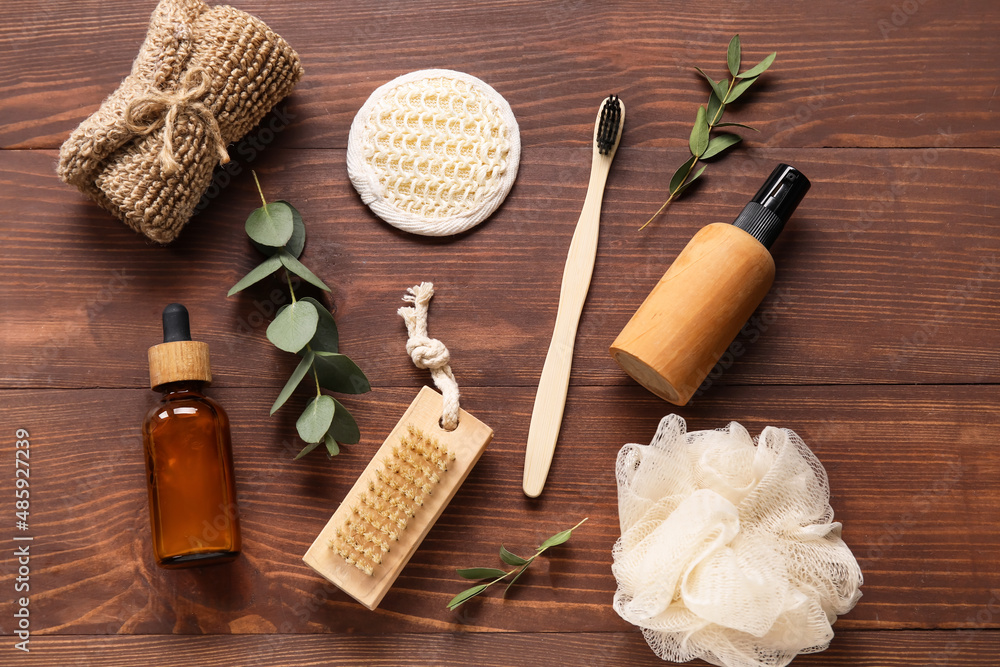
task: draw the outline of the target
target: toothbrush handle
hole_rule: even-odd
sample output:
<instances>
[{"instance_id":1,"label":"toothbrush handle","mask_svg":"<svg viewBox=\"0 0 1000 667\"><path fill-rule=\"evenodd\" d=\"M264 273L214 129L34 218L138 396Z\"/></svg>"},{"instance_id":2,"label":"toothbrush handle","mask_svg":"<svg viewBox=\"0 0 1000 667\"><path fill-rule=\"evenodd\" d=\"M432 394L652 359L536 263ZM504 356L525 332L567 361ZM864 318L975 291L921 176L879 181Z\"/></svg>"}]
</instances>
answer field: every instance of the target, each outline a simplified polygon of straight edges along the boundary
<instances>
[{"instance_id":1,"label":"toothbrush handle","mask_svg":"<svg viewBox=\"0 0 1000 667\"><path fill-rule=\"evenodd\" d=\"M528 497L538 497L542 492L553 457L561 425L570 377L576 333L588 291L596 257L599 233L600 213L604 187L610 167L611 160L600 155L594 162L585 203L570 245L562 280L559 305L553 334L543 367L535 399L528 433L523 476L523 490Z\"/></svg>"}]
</instances>

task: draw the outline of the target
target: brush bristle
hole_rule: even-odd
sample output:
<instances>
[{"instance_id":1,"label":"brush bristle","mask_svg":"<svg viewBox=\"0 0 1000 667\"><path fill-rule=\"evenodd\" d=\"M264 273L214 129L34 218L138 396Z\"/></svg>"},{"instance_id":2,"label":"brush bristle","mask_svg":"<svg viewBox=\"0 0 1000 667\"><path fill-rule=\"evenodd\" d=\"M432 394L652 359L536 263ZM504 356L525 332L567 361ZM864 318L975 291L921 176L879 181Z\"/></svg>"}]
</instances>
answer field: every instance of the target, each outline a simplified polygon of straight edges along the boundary
<instances>
[{"instance_id":1,"label":"brush bristle","mask_svg":"<svg viewBox=\"0 0 1000 667\"><path fill-rule=\"evenodd\" d=\"M365 492L361 493L355 506L351 507L350 515L336 532L328 546L348 563L370 576L382 562L383 556L390 551L390 543L396 540L411 518L415 517L426 496L431 495L442 474L447 471L449 462L455 459L454 454L434 440L427 437L418 429L411 426L408 431L392 449L391 455L384 458Z\"/></svg>"},{"instance_id":2,"label":"brush bristle","mask_svg":"<svg viewBox=\"0 0 1000 667\"><path fill-rule=\"evenodd\" d=\"M614 147L617 142L621 117L621 105L617 95L610 95L602 105L596 138L597 151L602 155L607 155Z\"/></svg>"}]
</instances>

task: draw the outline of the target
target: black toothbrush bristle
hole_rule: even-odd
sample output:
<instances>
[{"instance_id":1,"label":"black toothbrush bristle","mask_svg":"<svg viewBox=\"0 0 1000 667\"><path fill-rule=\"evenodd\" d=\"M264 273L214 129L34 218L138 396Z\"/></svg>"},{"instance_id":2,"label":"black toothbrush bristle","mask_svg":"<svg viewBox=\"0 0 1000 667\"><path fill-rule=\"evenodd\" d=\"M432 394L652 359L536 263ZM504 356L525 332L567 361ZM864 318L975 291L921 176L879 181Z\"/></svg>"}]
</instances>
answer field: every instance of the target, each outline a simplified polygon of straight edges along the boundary
<instances>
[{"instance_id":1,"label":"black toothbrush bristle","mask_svg":"<svg viewBox=\"0 0 1000 667\"><path fill-rule=\"evenodd\" d=\"M610 95L602 106L600 116L596 138L596 143L599 154L606 155L613 149L618 138L619 128L621 117L621 105L617 95Z\"/></svg>"}]
</instances>

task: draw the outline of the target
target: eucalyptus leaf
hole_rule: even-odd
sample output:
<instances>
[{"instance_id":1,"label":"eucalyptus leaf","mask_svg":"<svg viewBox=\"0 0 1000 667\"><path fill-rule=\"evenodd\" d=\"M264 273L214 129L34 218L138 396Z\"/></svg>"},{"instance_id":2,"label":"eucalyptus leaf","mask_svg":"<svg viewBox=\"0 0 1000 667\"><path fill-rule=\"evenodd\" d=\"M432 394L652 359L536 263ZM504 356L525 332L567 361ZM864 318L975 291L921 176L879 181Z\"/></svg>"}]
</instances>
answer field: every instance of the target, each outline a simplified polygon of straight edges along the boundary
<instances>
[{"instance_id":1,"label":"eucalyptus leaf","mask_svg":"<svg viewBox=\"0 0 1000 667\"><path fill-rule=\"evenodd\" d=\"M321 351L316 351L315 365L320 385L329 390L350 394L358 394L370 391L371 387L362 370L346 355Z\"/></svg>"},{"instance_id":2,"label":"eucalyptus leaf","mask_svg":"<svg viewBox=\"0 0 1000 667\"><path fill-rule=\"evenodd\" d=\"M713 91L710 96L708 105L707 118L709 122L713 127L717 127L719 125L718 121L722 118L725 111L725 106L721 102L721 98Z\"/></svg>"},{"instance_id":3,"label":"eucalyptus leaf","mask_svg":"<svg viewBox=\"0 0 1000 667\"><path fill-rule=\"evenodd\" d=\"M228 291L227 296L231 296L256 283L277 271L281 266L280 260L276 257L269 257L251 271Z\"/></svg>"},{"instance_id":4,"label":"eucalyptus leaf","mask_svg":"<svg viewBox=\"0 0 1000 667\"><path fill-rule=\"evenodd\" d=\"M696 157L701 155L708 146L710 129L706 117L706 110L704 106L699 106L696 116L696 118L689 140L690 152Z\"/></svg>"},{"instance_id":5,"label":"eucalyptus leaf","mask_svg":"<svg viewBox=\"0 0 1000 667\"><path fill-rule=\"evenodd\" d=\"M568 529L556 534L544 541L537 549L538 552L543 551L553 546L556 546L564 543L570 539L573 529Z\"/></svg>"},{"instance_id":6,"label":"eucalyptus leaf","mask_svg":"<svg viewBox=\"0 0 1000 667\"><path fill-rule=\"evenodd\" d=\"M360 430L355 420L349 411L337 400L333 399L336 407L334 418L329 430L328 435L345 444L354 444L360 441Z\"/></svg>"},{"instance_id":7,"label":"eucalyptus leaf","mask_svg":"<svg viewBox=\"0 0 1000 667\"><path fill-rule=\"evenodd\" d=\"M296 461L316 449L320 443L318 442L308 444L294 457Z\"/></svg>"},{"instance_id":8,"label":"eucalyptus leaf","mask_svg":"<svg viewBox=\"0 0 1000 667\"><path fill-rule=\"evenodd\" d=\"M333 398L327 395L318 395L311 400L296 422L296 428L300 438L309 443L318 443L322 442L334 418L336 404Z\"/></svg>"},{"instance_id":9,"label":"eucalyptus leaf","mask_svg":"<svg viewBox=\"0 0 1000 667\"><path fill-rule=\"evenodd\" d=\"M721 127L739 127L751 130L759 133L759 130L753 127L744 124L731 122L724 123L719 123L715 125L716 128Z\"/></svg>"},{"instance_id":10,"label":"eucalyptus leaf","mask_svg":"<svg viewBox=\"0 0 1000 667\"><path fill-rule=\"evenodd\" d=\"M329 456L332 457L339 455L340 451L339 444L329 432L325 436L324 440L327 450Z\"/></svg>"},{"instance_id":11,"label":"eucalyptus leaf","mask_svg":"<svg viewBox=\"0 0 1000 667\"><path fill-rule=\"evenodd\" d=\"M475 580L484 579L488 579L506 576L507 572L503 570L495 568L479 567L473 568L458 569L457 572L462 578Z\"/></svg>"},{"instance_id":12,"label":"eucalyptus leaf","mask_svg":"<svg viewBox=\"0 0 1000 667\"><path fill-rule=\"evenodd\" d=\"M292 256L296 258L300 257L304 248L306 235L304 223L301 215L297 209L291 204L284 200L277 200L277 203L282 203L289 207L292 214L293 224L293 233L284 247Z\"/></svg>"},{"instance_id":13,"label":"eucalyptus leaf","mask_svg":"<svg viewBox=\"0 0 1000 667\"><path fill-rule=\"evenodd\" d=\"M501 545L500 550L500 558L506 563L513 566L521 566L527 564L529 561L511 552Z\"/></svg>"},{"instance_id":14,"label":"eucalyptus leaf","mask_svg":"<svg viewBox=\"0 0 1000 667\"><path fill-rule=\"evenodd\" d=\"M753 78L758 76L768 69L774 61L777 53L773 52L752 68L742 73L734 75L740 79Z\"/></svg>"},{"instance_id":15,"label":"eucalyptus leaf","mask_svg":"<svg viewBox=\"0 0 1000 667\"><path fill-rule=\"evenodd\" d=\"M712 157L733 146L743 140L740 136L728 133L723 133L712 138L706 151L702 156L702 159L707 159Z\"/></svg>"},{"instance_id":16,"label":"eucalyptus leaf","mask_svg":"<svg viewBox=\"0 0 1000 667\"><path fill-rule=\"evenodd\" d=\"M280 247L285 245L290 239L294 230L293 215L288 205L280 202L272 202L254 210L246 220L245 229L249 237L258 243L272 247Z\"/></svg>"},{"instance_id":17,"label":"eucalyptus leaf","mask_svg":"<svg viewBox=\"0 0 1000 667\"><path fill-rule=\"evenodd\" d=\"M716 82L712 77L705 73L702 69L695 67L695 68L706 80L710 85L714 93L718 96L720 100L723 99L728 91L728 84L725 80Z\"/></svg>"},{"instance_id":18,"label":"eucalyptus leaf","mask_svg":"<svg viewBox=\"0 0 1000 667\"><path fill-rule=\"evenodd\" d=\"M301 300L289 305L278 313L266 330L267 338L278 348L288 352L297 352L303 348L314 335L318 326L319 316L314 304Z\"/></svg>"},{"instance_id":19,"label":"eucalyptus leaf","mask_svg":"<svg viewBox=\"0 0 1000 667\"><path fill-rule=\"evenodd\" d=\"M301 382L309 370L312 365L315 355L311 352L307 352L291 375L279 394L271 408L270 413L272 415L281 408Z\"/></svg>"},{"instance_id":20,"label":"eucalyptus leaf","mask_svg":"<svg viewBox=\"0 0 1000 667\"><path fill-rule=\"evenodd\" d=\"M329 287L310 270L297 259L287 252L287 250L281 249L277 255L282 265L289 271L295 274L317 287L326 291L330 291Z\"/></svg>"},{"instance_id":21,"label":"eucalyptus leaf","mask_svg":"<svg viewBox=\"0 0 1000 667\"><path fill-rule=\"evenodd\" d=\"M305 301L313 304L316 308L319 315L319 320L316 332L313 337L309 342L309 348L320 351L333 352L338 352L339 342L338 330L333 316L325 306L319 301L311 297L303 297L300 301Z\"/></svg>"},{"instance_id":22,"label":"eucalyptus leaf","mask_svg":"<svg viewBox=\"0 0 1000 667\"><path fill-rule=\"evenodd\" d=\"M691 186L692 183L699 178L706 169L706 165L704 165L696 172L678 189L677 194L679 195Z\"/></svg>"},{"instance_id":23,"label":"eucalyptus leaf","mask_svg":"<svg viewBox=\"0 0 1000 667\"><path fill-rule=\"evenodd\" d=\"M727 56L727 62L730 75L737 76L741 62L741 47L739 34L736 34L731 40L728 47Z\"/></svg>"},{"instance_id":24,"label":"eucalyptus leaf","mask_svg":"<svg viewBox=\"0 0 1000 667\"><path fill-rule=\"evenodd\" d=\"M754 77L750 78L741 79L732 89L726 102L731 103L740 97L758 78Z\"/></svg>"},{"instance_id":25,"label":"eucalyptus leaf","mask_svg":"<svg viewBox=\"0 0 1000 667\"><path fill-rule=\"evenodd\" d=\"M689 174L694 162L698 158L692 156L675 171L671 178L669 186L670 192L673 193L678 190L684 181L685 177Z\"/></svg>"},{"instance_id":26,"label":"eucalyptus leaf","mask_svg":"<svg viewBox=\"0 0 1000 667\"><path fill-rule=\"evenodd\" d=\"M453 610L468 600L486 590L488 585L484 584L467 589L455 596L447 605L450 610Z\"/></svg>"},{"instance_id":27,"label":"eucalyptus leaf","mask_svg":"<svg viewBox=\"0 0 1000 667\"><path fill-rule=\"evenodd\" d=\"M293 231L291 236L283 247L287 251L296 258L299 258L304 248L305 240L305 228L301 215L294 206L284 200L277 200L277 202L282 203L288 206L292 212L293 226ZM275 255L282 248L267 246L259 243L251 239L251 242L257 250L266 255Z\"/></svg>"}]
</instances>

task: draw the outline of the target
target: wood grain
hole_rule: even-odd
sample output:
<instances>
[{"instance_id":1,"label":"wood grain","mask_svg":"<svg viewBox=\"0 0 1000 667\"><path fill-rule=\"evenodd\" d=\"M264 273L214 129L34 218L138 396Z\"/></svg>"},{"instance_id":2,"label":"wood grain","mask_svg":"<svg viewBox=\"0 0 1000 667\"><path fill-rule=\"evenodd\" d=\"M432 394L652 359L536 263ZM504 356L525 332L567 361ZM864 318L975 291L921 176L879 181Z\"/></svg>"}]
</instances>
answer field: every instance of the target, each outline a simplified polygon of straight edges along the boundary
<instances>
[{"instance_id":1,"label":"wood grain","mask_svg":"<svg viewBox=\"0 0 1000 667\"><path fill-rule=\"evenodd\" d=\"M496 437L377 610L369 612L313 572L299 560L410 402L419 385L408 388L378 389L364 397L343 399L362 427L362 440L331 461L319 453L295 462L294 417L305 401L299 397L272 419L266 416L276 390L217 388L210 392L230 412L244 548L241 559L229 566L180 571L157 570L151 554L139 422L155 395L147 389L4 391L4 424L32 433L32 533L39 558L33 576L32 610L40 634L291 632L359 633L469 631L628 631L612 609L611 546L619 535L613 461L625 442L648 442L668 406L637 386L571 388L561 440L543 497L531 501L520 492L521 464L533 392L530 388L467 388L462 399L467 409L495 429ZM677 410L693 429L716 428L733 418L756 434L767 424L793 428L812 447L829 471L833 506L866 578L862 601L837 627L860 629L1000 627L1000 616L976 617L1000 589L1000 538L994 523L1000 508L1000 452L987 445L1000 424L1000 386L828 387L718 387L709 397ZM464 587L454 568L499 565L498 544L526 551L587 515L591 518L568 543L534 565L505 602L491 593L449 613L446 602ZM0 551L0 589L13 587L12 549ZM0 508L13 505L13 490L6 484L0 492ZM12 460L12 441L2 442L0 460Z\"/></svg>"},{"instance_id":2,"label":"wood grain","mask_svg":"<svg viewBox=\"0 0 1000 667\"><path fill-rule=\"evenodd\" d=\"M684 159L677 150L620 150L607 186L597 263L575 346L573 385L632 384L609 356L608 347L683 246L704 224L732 220L778 161L789 161L815 184L773 248L778 278L734 351L710 377L713 384L892 383L931 382L1000 382L996 327L1000 317L1000 237L994 232L1000 201L993 179L1000 170L1000 150L940 150L930 164L909 150L755 150L737 154L708 170L699 189L642 234L635 230L657 206L672 167ZM294 367L294 357L275 350L262 335L272 313L286 298L277 279L227 300L225 291L263 258L246 241L242 223L256 201L247 165L169 249L154 247L55 179L51 152L0 152L0 201L8 212L0 255L8 276L0 286L6 324L0 331L0 372L7 387L146 386L146 347L160 341L160 310L174 300L189 307L195 338L209 342L218 386L280 386ZM346 178L343 151L268 151L254 163L269 196L293 201L306 218L309 236L303 260L331 286L343 350L358 362L375 386L401 386L423 375L405 359L405 328L396 313L404 287L431 279L438 285L433 330L449 347L461 386L536 386L555 318L563 263L585 193L590 150L562 148L526 151L517 185L498 213L475 232L448 239L416 238L376 220L361 204Z\"/></svg>"},{"instance_id":3,"label":"wood grain","mask_svg":"<svg viewBox=\"0 0 1000 667\"><path fill-rule=\"evenodd\" d=\"M169 656L169 663L177 667L203 667L208 664L247 665L281 665L285 667L353 667L362 663L371 667L406 667L422 665L453 667L475 664L484 667L502 667L553 664L611 667L616 665L659 666L666 664L649 649L639 633L564 633L484 634L480 633L390 634L381 636L285 635L253 636L121 636L99 637L46 636L32 641L32 653L14 657L13 664L34 667L76 667L99 659L102 667L131 667L151 656ZM829 649L821 653L798 657L794 664L809 667L884 667L922 665L972 667L995 664L997 631L906 631L887 633L849 630L838 632ZM692 660L689 667L702 667L708 663Z\"/></svg>"},{"instance_id":4,"label":"wood grain","mask_svg":"<svg viewBox=\"0 0 1000 667\"><path fill-rule=\"evenodd\" d=\"M410 70L443 66L475 74L507 97L521 126L523 146L588 144L594 105L610 93L618 93L631 109L623 146L685 146L697 104L707 102L706 85L692 69L696 65L723 77L726 45L733 33L741 33L749 65L777 49L779 57L749 104L733 107L733 119L760 127L760 140L773 147L930 146L947 129L958 146L995 147L1000 136L994 63L1000 60L1000 41L992 38L1000 13L996 3L970 0L919 3L915 12L892 16L898 4L879 0L810 3L807 13L796 0L684 3L501 0L474 3L394 0L375 7L360 0L339 3L336 12L317 0L296 3L294 12L264 0L246 0L239 7L260 17L299 51L307 74L286 105L281 139L285 146L344 149L352 116L378 85ZM0 148L55 148L127 75L155 2L106 4L97 0L4 0L0 18L9 27L0 40Z\"/></svg>"},{"instance_id":5,"label":"wood grain","mask_svg":"<svg viewBox=\"0 0 1000 667\"><path fill-rule=\"evenodd\" d=\"M151 246L55 178L56 148L128 73L155 2L4 0L0 8L0 248L0 465L13 460L13 430L31 431L32 653L0 648L3 665L356 665L663 664L612 608L611 548L619 533L613 461L622 443L648 442L661 416L674 409L695 429L716 428L733 418L755 433L769 423L801 434L828 468L836 517L865 574L864 598L838 625L831 649L793 664L864 667L996 665L1000 611L1000 452L995 445L1000 419L1000 232L998 86L1000 4L986 0L817 2L524 0L343 2L240 0L300 51L307 74L292 96L231 150L232 165L217 172L205 208L171 247ZM448 344L464 407L495 429L496 438L376 611L366 610L301 563L299 559L427 377L405 355L405 330L396 313L404 289L424 279L437 283L431 334ZM517 182L503 207L476 231L447 239L415 238L379 222L361 203L346 178L345 149L350 122L372 89L399 74L426 67L447 67L476 74L508 99L521 127L522 159ZM812 180L812 189L774 247L776 285L689 405L671 407L634 384L611 360L607 348L689 238L708 223L731 221L777 162L792 163ZM229 566L168 572L152 565L139 421L155 397L147 388L146 348L160 341L160 310L174 300L189 306L195 338L210 343L216 396L232 418L245 554ZM295 201L310 232L303 260L330 285L343 349L368 373L374 392L343 399L359 421L364 438L332 462L319 453L297 462L294 418L301 396L271 419L266 411L296 361L267 343L263 328L287 297L271 282L227 300L226 290L261 259L244 238L243 222L256 201L249 169L258 170L267 196ZM606 190L597 262L579 329L561 439L543 497L526 500L519 486L531 405L556 313L562 266L586 191L594 108L609 93L621 94L630 112ZM748 64L776 49L777 62L726 119L759 127L644 233L636 230L663 202L672 171L686 159L689 127L708 92L694 65L722 77L726 42L739 31ZM504 600L490 592L449 613L445 603L464 586L454 568L498 565L497 544L524 551L589 515L569 543L546 552ZM8 547L0 550L0 604L8 612L16 563ZM0 509L13 506L14 486L2 477ZM13 644L10 616L0 620L0 637Z\"/></svg>"}]
</instances>

